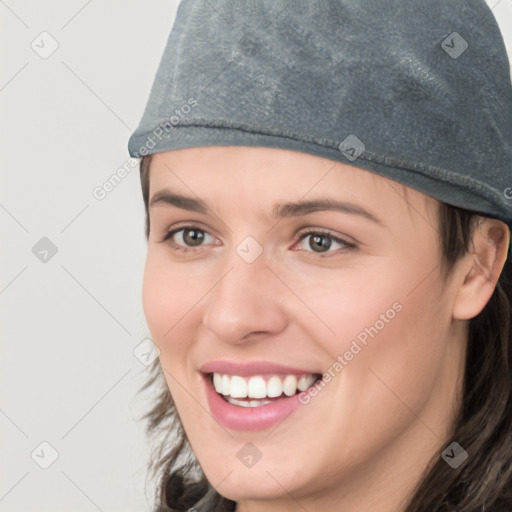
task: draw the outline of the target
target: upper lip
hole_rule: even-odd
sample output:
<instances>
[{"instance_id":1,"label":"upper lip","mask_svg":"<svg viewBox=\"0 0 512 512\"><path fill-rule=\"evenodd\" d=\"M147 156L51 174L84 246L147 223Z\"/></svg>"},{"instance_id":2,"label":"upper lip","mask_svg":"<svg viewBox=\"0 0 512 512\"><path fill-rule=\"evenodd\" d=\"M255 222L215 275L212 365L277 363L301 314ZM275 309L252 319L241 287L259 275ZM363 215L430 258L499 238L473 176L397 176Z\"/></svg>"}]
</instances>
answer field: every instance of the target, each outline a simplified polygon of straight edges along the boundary
<instances>
[{"instance_id":1,"label":"upper lip","mask_svg":"<svg viewBox=\"0 0 512 512\"><path fill-rule=\"evenodd\" d=\"M218 373L242 376L248 376L266 374L289 374L302 375L306 374L321 375L320 372L282 365L277 363L266 361L253 361L247 362L224 360L214 360L202 365L199 369L204 373Z\"/></svg>"}]
</instances>

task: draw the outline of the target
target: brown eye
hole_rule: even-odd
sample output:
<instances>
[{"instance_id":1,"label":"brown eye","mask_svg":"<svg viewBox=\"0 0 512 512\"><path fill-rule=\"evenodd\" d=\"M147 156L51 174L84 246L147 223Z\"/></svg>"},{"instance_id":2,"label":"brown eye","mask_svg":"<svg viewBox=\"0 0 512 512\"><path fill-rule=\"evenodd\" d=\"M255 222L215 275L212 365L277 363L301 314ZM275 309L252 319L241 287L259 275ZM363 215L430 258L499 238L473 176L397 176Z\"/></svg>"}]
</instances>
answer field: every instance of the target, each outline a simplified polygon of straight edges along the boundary
<instances>
[{"instance_id":1,"label":"brown eye","mask_svg":"<svg viewBox=\"0 0 512 512\"><path fill-rule=\"evenodd\" d=\"M204 239L204 231L197 229L183 229L182 238L186 245L195 246L200 245Z\"/></svg>"},{"instance_id":2,"label":"brown eye","mask_svg":"<svg viewBox=\"0 0 512 512\"><path fill-rule=\"evenodd\" d=\"M309 247L316 252L324 252L330 249L332 243L329 236L324 234L316 234L314 235L310 235L309 242Z\"/></svg>"},{"instance_id":3,"label":"brown eye","mask_svg":"<svg viewBox=\"0 0 512 512\"><path fill-rule=\"evenodd\" d=\"M168 232L160 242L165 242L173 249L185 252L192 250L197 247L200 247L209 236L214 243L214 237L202 229L192 226L185 226Z\"/></svg>"},{"instance_id":4,"label":"brown eye","mask_svg":"<svg viewBox=\"0 0 512 512\"><path fill-rule=\"evenodd\" d=\"M356 248L355 244L346 241L328 232L316 231L308 231L301 235L298 243L302 245L302 249L308 252L312 252L321 255L321 254L330 252L334 254L343 250L345 251ZM330 251L331 248L336 248L336 244L340 249L337 251ZM304 247L304 239L308 239L307 247Z\"/></svg>"}]
</instances>

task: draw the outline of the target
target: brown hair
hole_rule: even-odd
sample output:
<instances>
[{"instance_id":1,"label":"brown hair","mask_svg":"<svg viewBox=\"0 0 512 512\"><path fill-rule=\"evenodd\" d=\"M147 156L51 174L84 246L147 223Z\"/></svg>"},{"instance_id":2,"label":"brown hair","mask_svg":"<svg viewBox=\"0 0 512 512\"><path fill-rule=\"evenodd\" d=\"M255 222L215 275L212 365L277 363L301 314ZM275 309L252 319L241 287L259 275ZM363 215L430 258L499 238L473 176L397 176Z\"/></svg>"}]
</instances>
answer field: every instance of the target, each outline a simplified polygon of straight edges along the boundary
<instances>
[{"instance_id":1,"label":"brown hair","mask_svg":"<svg viewBox=\"0 0 512 512\"><path fill-rule=\"evenodd\" d=\"M509 246L508 256L492 296L480 314L470 320L462 400L453 428L451 439L463 447L469 454L468 459L455 470L440 457L445 445L435 453L404 512L492 512L512 509L512 342L511 333L512 311L512 265ZM155 496L159 512L183 512L196 503L208 491L209 483L191 449L157 357L149 370L148 380L140 390L158 388L153 406L141 419L147 419L146 432L149 437L162 432L167 436L152 454L148 469L159 478ZM457 261L468 251L474 230L481 217L475 213L439 202L439 236L442 250L444 271L446 276ZM141 184L146 214L146 239L150 229L148 208L150 155L142 158L140 169ZM226 510L235 510L236 503L217 494L218 503L224 505Z\"/></svg>"}]
</instances>

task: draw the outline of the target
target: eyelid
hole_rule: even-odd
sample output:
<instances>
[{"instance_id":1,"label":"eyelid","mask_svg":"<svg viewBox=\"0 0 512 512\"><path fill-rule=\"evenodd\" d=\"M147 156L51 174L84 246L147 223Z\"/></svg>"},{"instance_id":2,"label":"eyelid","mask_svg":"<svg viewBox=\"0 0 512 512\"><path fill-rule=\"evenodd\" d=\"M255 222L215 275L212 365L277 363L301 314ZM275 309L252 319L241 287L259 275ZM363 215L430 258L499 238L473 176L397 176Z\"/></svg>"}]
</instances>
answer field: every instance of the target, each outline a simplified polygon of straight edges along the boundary
<instances>
[{"instance_id":1,"label":"eyelid","mask_svg":"<svg viewBox=\"0 0 512 512\"><path fill-rule=\"evenodd\" d=\"M330 247L325 253L298 249L291 249L307 253L307 258L315 258L323 259L337 256L341 254L345 254L358 248L358 244L347 240L342 236L335 235L330 229L308 226L298 231L295 237L296 239L291 247L293 248L309 236L318 235L323 235L327 236L336 243L344 247L331 251ZM195 246L189 246L178 244L172 240L173 236L179 232L187 229L201 231L210 236L215 237L207 229L189 222L182 225L175 225L166 231L163 237L159 242L166 243L175 251L182 253L195 253L200 251L203 245Z\"/></svg>"},{"instance_id":2,"label":"eyelid","mask_svg":"<svg viewBox=\"0 0 512 512\"><path fill-rule=\"evenodd\" d=\"M303 235L310 234L324 234L329 236L333 239L341 242L348 246L356 247L359 243L351 237L347 235L337 235L332 229L309 226L301 229L297 234L299 241Z\"/></svg>"},{"instance_id":3,"label":"eyelid","mask_svg":"<svg viewBox=\"0 0 512 512\"><path fill-rule=\"evenodd\" d=\"M162 243L169 245L173 250L183 253L196 252L200 250L203 245L197 246L197 247L182 245L175 242L171 239L179 232L189 230L195 230L204 232L206 236L210 236L215 239L216 237L210 233L207 229L197 226L193 225L189 223L181 226L174 227L166 231L162 239L157 242Z\"/></svg>"},{"instance_id":4,"label":"eyelid","mask_svg":"<svg viewBox=\"0 0 512 512\"><path fill-rule=\"evenodd\" d=\"M158 241L161 243L167 241L169 237L179 231L187 228L191 229L195 229L199 231L203 231L211 236L215 237L207 228L203 227L199 224L192 222L188 222L184 221L183 225L179 223L165 230L163 237Z\"/></svg>"},{"instance_id":5,"label":"eyelid","mask_svg":"<svg viewBox=\"0 0 512 512\"><path fill-rule=\"evenodd\" d=\"M308 227L298 233L298 240L291 246L294 247L300 243L306 238L313 235L318 234L327 236L336 243L338 243L344 247L336 250L323 252L305 251L308 255L308 257L312 257L325 258L335 257L340 254L345 254L346 252L356 250L359 246L355 243L347 240L341 236L334 235L331 230L323 228L316 228Z\"/></svg>"}]
</instances>

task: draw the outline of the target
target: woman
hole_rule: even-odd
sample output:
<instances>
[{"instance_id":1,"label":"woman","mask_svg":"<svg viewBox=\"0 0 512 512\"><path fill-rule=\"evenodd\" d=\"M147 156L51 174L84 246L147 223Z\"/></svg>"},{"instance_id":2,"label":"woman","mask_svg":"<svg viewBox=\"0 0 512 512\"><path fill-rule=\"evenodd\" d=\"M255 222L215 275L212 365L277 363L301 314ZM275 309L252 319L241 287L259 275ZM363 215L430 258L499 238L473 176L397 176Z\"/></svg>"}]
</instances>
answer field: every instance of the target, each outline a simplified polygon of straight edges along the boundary
<instances>
[{"instance_id":1,"label":"woman","mask_svg":"<svg viewBox=\"0 0 512 512\"><path fill-rule=\"evenodd\" d=\"M512 380L510 228L512 224L512 95L506 51L493 15L483 1L408 1L252 2L184 0L180 5L141 123L129 141L130 156L140 158L148 247L142 300L148 327L160 353L146 387L160 381L163 389L149 415L149 432L168 431L152 465L159 477L158 510L315 511L508 511L512 509Z\"/></svg>"}]
</instances>

